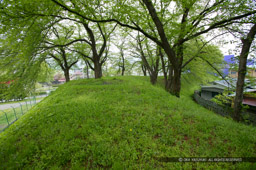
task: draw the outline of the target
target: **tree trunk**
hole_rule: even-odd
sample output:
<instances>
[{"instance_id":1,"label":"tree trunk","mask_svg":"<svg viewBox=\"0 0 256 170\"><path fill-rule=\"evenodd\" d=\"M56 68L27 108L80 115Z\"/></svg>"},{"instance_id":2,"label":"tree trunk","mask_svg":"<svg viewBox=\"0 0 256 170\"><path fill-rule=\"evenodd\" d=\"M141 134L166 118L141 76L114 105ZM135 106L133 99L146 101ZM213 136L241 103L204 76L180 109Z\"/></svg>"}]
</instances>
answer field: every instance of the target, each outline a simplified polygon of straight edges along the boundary
<instances>
[{"instance_id":1,"label":"tree trunk","mask_svg":"<svg viewBox=\"0 0 256 170\"><path fill-rule=\"evenodd\" d=\"M168 73L168 78L166 78L165 86L165 90L169 92L170 92L171 87L171 83L173 75L173 68L171 66L170 64L168 70L169 70Z\"/></svg>"},{"instance_id":2,"label":"tree trunk","mask_svg":"<svg viewBox=\"0 0 256 170\"><path fill-rule=\"evenodd\" d=\"M123 49L121 49L121 53L122 63L122 71L121 75L124 76L125 68L125 61Z\"/></svg>"},{"instance_id":3,"label":"tree trunk","mask_svg":"<svg viewBox=\"0 0 256 170\"><path fill-rule=\"evenodd\" d=\"M165 86L166 90L177 97L180 97L181 83L181 70L180 68L176 69L172 67L170 67L169 70L169 74L166 85Z\"/></svg>"},{"instance_id":4,"label":"tree trunk","mask_svg":"<svg viewBox=\"0 0 256 170\"><path fill-rule=\"evenodd\" d=\"M238 78L236 88L236 94L234 104L234 118L236 121L240 121L242 120L241 113L242 108L243 94L244 82L246 73L246 69L247 59L250 49L252 42L256 33L256 24L253 25L255 26L253 26L248 34L246 39L242 39L243 47L242 45L242 50L240 55L239 62Z\"/></svg>"},{"instance_id":5,"label":"tree trunk","mask_svg":"<svg viewBox=\"0 0 256 170\"><path fill-rule=\"evenodd\" d=\"M163 54L161 50L161 48L159 48L159 52L162 66L162 71L164 75L164 80L165 86L167 83L167 72L165 66L164 58Z\"/></svg>"},{"instance_id":6,"label":"tree trunk","mask_svg":"<svg viewBox=\"0 0 256 170\"><path fill-rule=\"evenodd\" d=\"M157 81L159 68L159 63L160 59L161 58L157 57L155 65L153 64L151 67L151 71L149 72L151 72L150 76L150 80L153 85L155 85ZM158 52L157 55L159 55Z\"/></svg>"},{"instance_id":7,"label":"tree trunk","mask_svg":"<svg viewBox=\"0 0 256 170\"><path fill-rule=\"evenodd\" d=\"M98 62L94 62L94 67L95 79L101 78L102 76L102 71L101 64Z\"/></svg>"},{"instance_id":8,"label":"tree trunk","mask_svg":"<svg viewBox=\"0 0 256 170\"><path fill-rule=\"evenodd\" d=\"M122 71L121 75L124 76L125 68L126 67L122 66Z\"/></svg>"},{"instance_id":9,"label":"tree trunk","mask_svg":"<svg viewBox=\"0 0 256 170\"><path fill-rule=\"evenodd\" d=\"M153 85L156 84L157 81L158 73L154 71L154 73L153 71L150 75L150 81Z\"/></svg>"},{"instance_id":10,"label":"tree trunk","mask_svg":"<svg viewBox=\"0 0 256 170\"><path fill-rule=\"evenodd\" d=\"M65 71L64 69L64 73L66 81L67 82L71 81L70 80L69 70L67 68Z\"/></svg>"},{"instance_id":11,"label":"tree trunk","mask_svg":"<svg viewBox=\"0 0 256 170\"><path fill-rule=\"evenodd\" d=\"M147 71L145 66L144 65L140 66L142 67L143 75L146 76L147 76Z\"/></svg>"},{"instance_id":12,"label":"tree trunk","mask_svg":"<svg viewBox=\"0 0 256 170\"><path fill-rule=\"evenodd\" d=\"M86 69L87 79L89 79L89 67L87 62L85 62L86 64Z\"/></svg>"},{"instance_id":13,"label":"tree trunk","mask_svg":"<svg viewBox=\"0 0 256 170\"><path fill-rule=\"evenodd\" d=\"M158 43L164 50L166 54L168 57L169 62L171 63L174 68L173 69L173 76L171 81L170 88L169 92L173 95L177 96L178 97L180 96L181 82L181 69L183 57L184 56L179 54L180 52L183 53L182 48L183 48L181 39L182 40L184 36L185 31L184 33L186 19L188 15L189 9L185 9L182 19L182 25L181 30L183 30L179 36L178 41L179 42L177 47L178 51L178 54L176 55L175 49L171 47L171 46L165 33L164 26L158 16L153 4L151 0L143 0L143 2L146 6L151 17L157 29L159 36L161 39L161 43Z\"/></svg>"},{"instance_id":14,"label":"tree trunk","mask_svg":"<svg viewBox=\"0 0 256 170\"><path fill-rule=\"evenodd\" d=\"M177 69L173 69L173 75L171 81L171 87L169 92L177 97L180 97L181 83L181 69L179 68Z\"/></svg>"},{"instance_id":15,"label":"tree trunk","mask_svg":"<svg viewBox=\"0 0 256 170\"><path fill-rule=\"evenodd\" d=\"M177 47L177 54L175 64L174 66L173 64L172 71L171 75L172 73L171 79L170 90L169 92L173 95L177 96L175 97L180 97L181 83L181 74L182 70L183 56L183 44L182 44L178 46Z\"/></svg>"}]
</instances>

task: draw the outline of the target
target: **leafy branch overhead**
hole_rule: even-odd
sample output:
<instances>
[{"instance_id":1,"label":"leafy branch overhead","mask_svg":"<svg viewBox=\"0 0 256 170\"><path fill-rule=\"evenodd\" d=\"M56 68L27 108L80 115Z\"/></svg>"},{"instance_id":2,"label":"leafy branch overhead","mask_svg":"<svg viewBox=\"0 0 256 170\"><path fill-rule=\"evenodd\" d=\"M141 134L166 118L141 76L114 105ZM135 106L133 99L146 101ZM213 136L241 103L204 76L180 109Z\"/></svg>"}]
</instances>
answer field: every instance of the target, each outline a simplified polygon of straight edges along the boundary
<instances>
[{"instance_id":1,"label":"leafy branch overhead","mask_svg":"<svg viewBox=\"0 0 256 170\"><path fill-rule=\"evenodd\" d=\"M4 40L4 46L8 46L13 51L12 54L18 54L20 57L27 56L38 59L41 53L45 53L59 49L63 49L70 53L74 53L74 57L85 62L94 72L95 79L103 76L103 65L107 71L108 65L108 57L113 49L113 35L121 37L116 28L119 28L133 36L139 32L142 38L149 42L141 46L140 56L147 51L149 56L153 56L155 63L153 67L149 66L148 58L142 57L143 61L142 69L145 74L145 69L149 70L149 75L157 74L159 71L164 73L166 90L179 98L181 87L181 77L185 67L187 67L199 57L207 46L203 44L193 56L188 56L186 51L188 44L192 44L199 39L213 33L218 33L213 37L218 37L224 29L234 34L240 32L239 27L255 22L255 3L251 0L200 0L186 1L182 0L170 1L158 0L160 1L144 0L135 1L125 0L116 1L108 0L93 0L89 1L71 0L47 0L43 1L29 0L20 1L2 0L0 6L1 21L0 30ZM58 37L56 30L65 32L65 37ZM57 37L56 41L50 41L52 37ZM209 58L204 57L204 62L209 61ZM159 67L159 62L161 62L161 70ZM43 62L43 57L38 61ZM151 47L155 48L153 53Z\"/></svg>"}]
</instances>

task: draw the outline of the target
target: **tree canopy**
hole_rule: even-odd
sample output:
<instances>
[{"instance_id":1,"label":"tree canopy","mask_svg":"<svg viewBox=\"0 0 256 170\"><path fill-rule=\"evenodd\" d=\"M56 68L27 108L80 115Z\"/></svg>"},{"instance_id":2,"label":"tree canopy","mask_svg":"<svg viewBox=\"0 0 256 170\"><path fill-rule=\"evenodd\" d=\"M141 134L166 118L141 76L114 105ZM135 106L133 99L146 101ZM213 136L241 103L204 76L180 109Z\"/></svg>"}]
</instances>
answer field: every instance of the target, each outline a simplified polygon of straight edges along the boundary
<instances>
[{"instance_id":1,"label":"tree canopy","mask_svg":"<svg viewBox=\"0 0 256 170\"><path fill-rule=\"evenodd\" d=\"M0 8L1 22L0 26L1 44L1 69L5 75L12 76L11 79L20 80L24 79L23 83L29 82L37 76L38 68L45 59L45 55L50 53L54 56L53 50L60 49L64 49L74 53L73 58L82 58L93 71L96 79L102 77L102 66L107 60L111 44L111 35L117 26L132 34L139 32L154 48L156 56L155 61L162 62L162 71L164 71L166 80L166 90L179 98L181 86L181 77L185 69L198 73L190 62L205 62L211 67L219 62L219 53L214 46L201 44L201 47L196 43L208 33L221 34L220 31L227 30L231 32L245 24L254 23L256 10L253 0L194 0L190 1L182 0L175 0L171 1L159 0L154 1L148 0L121 0L117 1L105 0L93 0L89 1L71 0L26 0L22 1L2 0L0 3ZM65 37L55 39L57 30L67 33ZM160 70L153 70L148 67L152 75ZM148 50L151 54L151 50L145 48L143 51ZM208 53L212 50L217 53ZM199 66L203 67L206 65L202 64ZM144 64L147 64L144 59Z\"/></svg>"}]
</instances>

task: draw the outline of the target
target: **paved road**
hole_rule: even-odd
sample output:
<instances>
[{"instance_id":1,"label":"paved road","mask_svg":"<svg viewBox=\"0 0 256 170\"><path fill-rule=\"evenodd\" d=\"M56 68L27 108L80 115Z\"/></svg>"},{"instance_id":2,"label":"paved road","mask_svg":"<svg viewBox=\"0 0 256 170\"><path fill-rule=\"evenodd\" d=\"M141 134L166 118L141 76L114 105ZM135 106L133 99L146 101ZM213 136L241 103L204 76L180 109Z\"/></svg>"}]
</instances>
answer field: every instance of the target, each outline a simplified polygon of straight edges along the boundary
<instances>
[{"instance_id":1,"label":"paved road","mask_svg":"<svg viewBox=\"0 0 256 170\"><path fill-rule=\"evenodd\" d=\"M20 107L20 104L22 105L26 105L26 102L19 102L19 103L15 103L3 104L0 105L0 110L3 110L8 109L14 107L14 108L19 107ZM42 96L42 98L36 100L36 103L40 102L44 97L45 97L47 96ZM27 104L30 104L30 101L27 101ZM32 99L31 103L35 102L33 100ZM38 95L37 97L39 97Z\"/></svg>"}]
</instances>

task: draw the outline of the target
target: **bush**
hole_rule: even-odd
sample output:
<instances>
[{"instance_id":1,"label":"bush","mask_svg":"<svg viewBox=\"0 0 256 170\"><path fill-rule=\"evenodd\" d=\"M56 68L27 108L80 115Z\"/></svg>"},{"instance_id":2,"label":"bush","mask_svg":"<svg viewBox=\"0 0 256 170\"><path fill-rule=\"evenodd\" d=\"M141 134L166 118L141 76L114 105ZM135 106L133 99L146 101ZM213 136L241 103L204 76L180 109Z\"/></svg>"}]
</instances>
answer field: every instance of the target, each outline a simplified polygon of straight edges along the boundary
<instances>
[{"instance_id":1,"label":"bush","mask_svg":"<svg viewBox=\"0 0 256 170\"><path fill-rule=\"evenodd\" d=\"M233 97L227 95L229 94L227 92L223 92L225 93L217 95L215 97L210 100L222 106L231 106Z\"/></svg>"}]
</instances>

